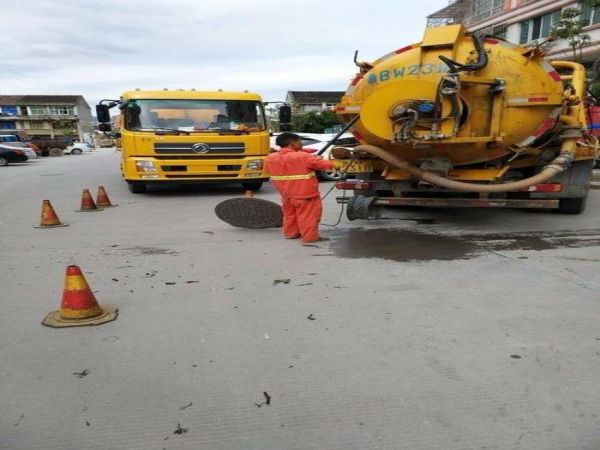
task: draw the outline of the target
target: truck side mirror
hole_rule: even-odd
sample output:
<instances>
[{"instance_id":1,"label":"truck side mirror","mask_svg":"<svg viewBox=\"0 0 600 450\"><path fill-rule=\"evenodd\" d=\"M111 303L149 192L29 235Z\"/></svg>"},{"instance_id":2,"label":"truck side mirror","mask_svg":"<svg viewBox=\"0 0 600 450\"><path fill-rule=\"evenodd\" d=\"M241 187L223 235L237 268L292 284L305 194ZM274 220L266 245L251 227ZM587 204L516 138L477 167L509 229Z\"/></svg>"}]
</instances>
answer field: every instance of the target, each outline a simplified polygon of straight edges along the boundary
<instances>
[{"instance_id":1,"label":"truck side mirror","mask_svg":"<svg viewBox=\"0 0 600 450\"><path fill-rule=\"evenodd\" d=\"M96 115L99 123L102 124L110 124L111 122L109 110L108 106L103 104L100 104L96 105ZM105 130L100 130L103 131Z\"/></svg>"},{"instance_id":2,"label":"truck side mirror","mask_svg":"<svg viewBox=\"0 0 600 450\"><path fill-rule=\"evenodd\" d=\"M279 123L282 124L287 124L291 123L292 115L292 111L290 106L286 104L280 107L278 111L279 119Z\"/></svg>"}]
</instances>

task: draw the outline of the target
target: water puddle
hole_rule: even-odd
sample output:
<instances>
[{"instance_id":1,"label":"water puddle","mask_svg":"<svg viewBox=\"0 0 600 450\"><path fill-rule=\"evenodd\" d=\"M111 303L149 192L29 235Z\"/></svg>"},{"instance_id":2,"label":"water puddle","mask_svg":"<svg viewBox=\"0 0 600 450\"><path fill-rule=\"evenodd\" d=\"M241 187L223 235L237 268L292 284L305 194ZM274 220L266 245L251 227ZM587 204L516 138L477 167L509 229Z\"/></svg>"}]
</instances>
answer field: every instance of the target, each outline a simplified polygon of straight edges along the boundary
<instances>
[{"instance_id":1,"label":"water puddle","mask_svg":"<svg viewBox=\"0 0 600 450\"><path fill-rule=\"evenodd\" d=\"M402 229L374 229L352 228L353 229L337 230L332 234L331 250L339 257L352 258L378 258L402 262L440 260L444 261L466 259L470 259L491 251L524 250L544 250L560 248L574 248L590 246L600 246L600 229L592 230L575 230L544 232L524 232L489 234L472 234L452 236Z\"/></svg>"}]
</instances>

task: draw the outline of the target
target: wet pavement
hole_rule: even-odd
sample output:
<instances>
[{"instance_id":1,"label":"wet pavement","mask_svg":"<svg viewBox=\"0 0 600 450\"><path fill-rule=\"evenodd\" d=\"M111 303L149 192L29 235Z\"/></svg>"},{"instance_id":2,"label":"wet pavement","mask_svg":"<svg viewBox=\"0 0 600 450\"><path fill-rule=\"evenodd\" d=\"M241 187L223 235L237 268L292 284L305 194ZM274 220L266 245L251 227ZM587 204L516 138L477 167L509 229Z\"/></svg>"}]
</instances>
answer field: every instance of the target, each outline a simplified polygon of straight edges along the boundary
<instances>
[{"instance_id":1,"label":"wet pavement","mask_svg":"<svg viewBox=\"0 0 600 450\"><path fill-rule=\"evenodd\" d=\"M545 250L567 248L594 247L600 248L600 229L528 232L467 234L456 236L438 234L434 230L426 231L419 227L419 231L390 228L367 229L363 228L352 228L332 232L333 240L332 248L337 256L351 258L379 258L401 262L418 261L445 261L475 258L489 252L512 250Z\"/></svg>"}]
</instances>

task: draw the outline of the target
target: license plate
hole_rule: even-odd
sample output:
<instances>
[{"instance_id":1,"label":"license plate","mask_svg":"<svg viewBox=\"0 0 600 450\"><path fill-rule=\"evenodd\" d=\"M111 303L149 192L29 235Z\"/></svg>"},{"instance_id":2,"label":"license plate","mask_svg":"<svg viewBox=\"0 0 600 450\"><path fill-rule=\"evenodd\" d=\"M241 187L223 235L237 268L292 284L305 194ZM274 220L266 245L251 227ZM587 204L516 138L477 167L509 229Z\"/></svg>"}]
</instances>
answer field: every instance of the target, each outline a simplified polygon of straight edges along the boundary
<instances>
[{"instance_id":1,"label":"license plate","mask_svg":"<svg viewBox=\"0 0 600 450\"><path fill-rule=\"evenodd\" d=\"M371 162L359 161L350 162L349 160L334 160L335 169L350 173L372 172L373 168Z\"/></svg>"}]
</instances>

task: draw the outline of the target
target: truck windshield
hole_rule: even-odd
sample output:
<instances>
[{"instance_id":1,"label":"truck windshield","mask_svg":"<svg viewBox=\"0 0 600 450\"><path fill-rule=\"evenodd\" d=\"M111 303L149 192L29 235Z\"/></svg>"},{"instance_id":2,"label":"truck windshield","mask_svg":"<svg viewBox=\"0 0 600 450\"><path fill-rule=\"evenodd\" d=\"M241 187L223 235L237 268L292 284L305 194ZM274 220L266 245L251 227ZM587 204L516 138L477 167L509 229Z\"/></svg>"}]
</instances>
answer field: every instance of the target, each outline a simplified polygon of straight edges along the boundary
<instances>
[{"instance_id":1,"label":"truck windshield","mask_svg":"<svg viewBox=\"0 0 600 450\"><path fill-rule=\"evenodd\" d=\"M175 130L190 132L233 131L239 131L248 132L266 130L262 104L256 101L234 100L149 100L129 100L124 107L125 128L134 131Z\"/></svg>"}]
</instances>

